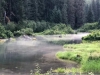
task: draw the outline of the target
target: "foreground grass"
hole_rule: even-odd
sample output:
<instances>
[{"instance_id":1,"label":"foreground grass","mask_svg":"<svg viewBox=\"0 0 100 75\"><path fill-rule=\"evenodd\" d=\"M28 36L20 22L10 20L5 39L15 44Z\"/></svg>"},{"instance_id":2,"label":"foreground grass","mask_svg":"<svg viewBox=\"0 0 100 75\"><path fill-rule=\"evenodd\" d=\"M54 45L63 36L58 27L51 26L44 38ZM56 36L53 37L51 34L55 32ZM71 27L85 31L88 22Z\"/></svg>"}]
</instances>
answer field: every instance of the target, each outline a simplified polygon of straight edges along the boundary
<instances>
[{"instance_id":1,"label":"foreground grass","mask_svg":"<svg viewBox=\"0 0 100 75\"><path fill-rule=\"evenodd\" d=\"M67 60L71 60L76 62L80 64L81 66L80 67L83 72L89 72L100 73L100 62L99 64L100 60L100 41L96 42L92 42L88 43L84 42L86 43L76 44L72 44L64 45L64 47L65 51L63 52L59 52L57 53L57 57L59 57L61 59Z\"/></svg>"},{"instance_id":2,"label":"foreground grass","mask_svg":"<svg viewBox=\"0 0 100 75\"><path fill-rule=\"evenodd\" d=\"M34 70L30 70L30 75L94 75L92 72L89 72L84 74L82 73L80 68L76 68L78 69L74 68L70 69L65 68L61 68L53 69L51 68L50 70L43 74L41 72L41 70L38 63L36 66L35 72L32 71Z\"/></svg>"}]
</instances>

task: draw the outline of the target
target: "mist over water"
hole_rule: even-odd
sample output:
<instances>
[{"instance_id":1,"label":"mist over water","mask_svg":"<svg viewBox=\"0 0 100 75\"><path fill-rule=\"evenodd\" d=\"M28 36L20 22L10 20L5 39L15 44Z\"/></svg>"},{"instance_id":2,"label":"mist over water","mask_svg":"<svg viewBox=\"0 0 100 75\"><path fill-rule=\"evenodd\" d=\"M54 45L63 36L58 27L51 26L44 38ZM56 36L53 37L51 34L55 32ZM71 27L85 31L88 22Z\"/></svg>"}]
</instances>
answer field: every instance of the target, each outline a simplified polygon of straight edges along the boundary
<instances>
[{"instance_id":1,"label":"mist over water","mask_svg":"<svg viewBox=\"0 0 100 75\"><path fill-rule=\"evenodd\" d=\"M52 68L55 69L59 67L66 67L68 68L77 67L77 63L73 62L63 62L58 60L55 56L55 55L58 51L62 51L63 50L63 46L62 45L58 45L51 43L48 42L50 41L65 40L65 41L69 40L73 40L77 39L81 40L81 37L88 35L88 34L84 33L86 34L80 34L64 35L49 35L43 36L45 35L40 35L35 37L23 36L16 38L17 39L13 41L11 40L8 41L3 44L0 45L0 72L4 72L5 74L5 70L6 71L10 73L12 72L15 73L30 73L30 70L32 70L36 69L36 64L38 63L41 69L41 72L44 73Z\"/></svg>"}]
</instances>

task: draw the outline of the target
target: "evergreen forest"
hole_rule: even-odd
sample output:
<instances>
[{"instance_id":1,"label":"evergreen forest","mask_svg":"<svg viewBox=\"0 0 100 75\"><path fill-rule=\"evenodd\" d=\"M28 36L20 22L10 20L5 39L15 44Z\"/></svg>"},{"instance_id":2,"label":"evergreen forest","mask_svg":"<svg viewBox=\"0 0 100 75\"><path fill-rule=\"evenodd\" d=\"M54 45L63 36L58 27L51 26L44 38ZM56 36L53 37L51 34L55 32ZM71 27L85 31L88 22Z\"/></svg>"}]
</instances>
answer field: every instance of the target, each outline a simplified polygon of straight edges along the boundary
<instances>
[{"instance_id":1,"label":"evergreen forest","mask_svg":"<svg viewBox=\"0 0 100 75\"><path fill-rule=\"evenodd\" d=\"M7 34L8 33L10 37L12 32L15 35L20 35L24 29L28 31L25 32L31 31L36 33L46 31L44 30L48 31L47 34L52 33L50 34L55 34L51 32L53 31L51 30L50 33L48 29L53 29L51 28L55 26L56 26L60 24L60 26L65 26L65 29L67 25L67 28L71 31L67 32L64 33L67 33L72 32L71 29L75 29L75 30L83 26L84 24L89 23L98 22L100 17L100 1L98 0L65 0L32 0L0 0L0 19L1 29L5 30L6 31L7 29L7 32L4 32ZM5 37L7 35L3 34L1 34L0 33L1 37ZM59 27L58 29L61 27L57 26ZM70 30L69 28L70 26ZM55 33L57 33L56 31ZM31 34L30 32L29 34ZM62 25L63 24L65 25Z\"/></svg>"}]
</instances>

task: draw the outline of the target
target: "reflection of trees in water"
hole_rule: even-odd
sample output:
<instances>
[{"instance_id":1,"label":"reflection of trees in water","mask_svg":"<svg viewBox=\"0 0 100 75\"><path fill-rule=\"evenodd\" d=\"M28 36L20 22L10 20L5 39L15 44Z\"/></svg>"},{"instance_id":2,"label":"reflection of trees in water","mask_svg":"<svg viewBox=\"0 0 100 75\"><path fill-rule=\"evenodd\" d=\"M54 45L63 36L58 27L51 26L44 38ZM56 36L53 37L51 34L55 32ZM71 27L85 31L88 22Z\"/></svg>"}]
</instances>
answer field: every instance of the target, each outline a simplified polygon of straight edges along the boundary
<instances>
[{"instance_id":1,"label":"reflection of trees in water","mask_svg":"<svg viewBox=\"0 0 100 75\"><path fill-rule=\"evenodd\" d=\"M8 50L8 44L3 44L1 45L0 46L0 63L2 63L3 64L12 62L12 58L20 56L16 53L13 53L9 51Z\"/></svg>"},{"instance_id":2,"label":"reflection of trees in water","mask_svg":"<svg viewBox=\"0 0 100 75\"><path fill-rule=\"evenodd\" d=\"M12 45L12 44L10 45L9 44L4 44L4 45L0 46L0 61L2 64L5 64L5 63L15 63L15 62L36 62L36 61L41 61L41 58L42 58L42 53L40 52L35 51L32 53L32 55L28 54L29 52L28 51L28 49L32 47L16 46L16 44L14 44ZM16 49L18 49L17 51ZM27 54L28 54L28 55Z\"/></svg>"},{"instance_id":3,"label":"reflection of trees in water","mask_svg":"<svg viewBox=\"0 0 100 75\"><path fill-rule=\"evenodd\" d=\"M4 62L6 58L6 46L4 44L0 44L0 63L4 63Z\"/></svg>"},{"instance_id":4,"label":"reflection of trees in water","mask_svg":"<svg viewBox=\"0 0 100 75\"><path fill-rule=\"evenodd\" d=\"M71 44L78 44L82 42L81 40L60 40L56 41L49 41L49 43L58 45Z\"/></svg>"}]
</instances>

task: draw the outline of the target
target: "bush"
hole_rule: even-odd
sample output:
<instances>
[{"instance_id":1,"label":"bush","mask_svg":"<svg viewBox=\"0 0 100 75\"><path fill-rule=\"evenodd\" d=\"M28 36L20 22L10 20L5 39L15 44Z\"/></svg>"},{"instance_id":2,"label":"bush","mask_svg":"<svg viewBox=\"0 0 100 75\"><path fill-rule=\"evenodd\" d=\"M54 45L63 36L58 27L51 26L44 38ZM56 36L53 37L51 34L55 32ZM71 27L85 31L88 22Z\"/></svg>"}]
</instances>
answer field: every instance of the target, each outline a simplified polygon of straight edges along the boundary
<instances>
[{"instance_id":1,"label":"bush","mask_svg":"<svg viewBox=\"0 0 100 75\"><path fill-rule=\"evenodd\" d=\"M25 34L19 30L20 31L14 31L14 36L20 36Z\"/></svg>"},{"instance_id":2,"label":"bush","mask_svg":"<svg viewBox=\"0 0 100 75\"><path fill-rule=\"evenodd\" d=\"M13 37L13 33L9 30L5 30L4 25L3 27L0 23L0 38L5 38L9 37L7 38Z\"/></svg>"},{"instance_id":3,"label":"bush","mask_svg":"<svg viewBox=\"0 0 100 75\"><path fill-rule=\"evenodd\" d=\"M12 32L17 31L27 28L29 28L33 29L33 32L43 32L43 30L45 34L64 34L69 33L73 33L73 31L71 27L69 26L64 25L66 24L58 23L60 24L45 22L47 21L36 21L36 22L32 20L25 20L27 21L20 22L17 24L16 24L12 22L8 23L5 27L5 29L12 31ZM49 30L50 30L50 31L49 32ZM54 32L53 33L53 31L54 31ZM15 33L16 33L17 32L15 32ZM19 32L18 31L18 33L19 33ZM45 32L46 32L47 33L45 33Z\"/></svg>"},{"instance_id":4,"label":"bush","mask_svg":"<svg viewBox=\"0 0 100 75\"><path fill-rule=\"evenodd\" d=\"M93 32L87 36L83 37L82 40L86 40L93 41L100 40L100 31L96 32L98 31L94 32Z\"/></svg>"},{"instance_id":5,"label":"bush","mask_svg":"<svg viewBox=\"0 0 100 75\"><path fill-rule=\"evenodd\" d=\"M3 28L5 27L0 24L0 38L7 38L6 33L5 35L6 31L5 28Z\"/></svg>"},{"instance_id":6,"label":"bush","mask_svg":"<svg viewBox=\"0 0 100 75\"><path fill-rule=\"evenodd\" d=\"M43 31L48 29L52 27L54 24L52 23L47 22L43 21L39 22L40 21L36 22L36 25L34 29L34 32L43 32Z\"/></svg>"},{"instance_id":7,"label":"bush","mask_svg":"<svg viewBox=\"0 0 100 75\"><path fill-rule=\"evenodd\" d=\"M33 35L33 29L29 28L24 28L26 29L22 29L14 32L14 36L18 36L25 35Z\"/></svg>"},{"instance_id":8,"label":"bush","mask_svg":"<svg viewBox=\"0 0 100 75\"><path fill-rule=\"evenodd\" d=\"M16 29L16 24L12 22L8 23L5 27L6 30L11 30L9 31L14 32Z\"/></svg>"},{"instance_id":9,"label":"bush","mask_svg":"<svg viewBox=\"0 0 100 75\"><path fill-rule=\"evenodd\" d=\"M33 32L41 32L49 28L49 26L52 26L51 23L50 23L43 21L36 21L36 22L32 20L26 20L28 21L24 21L24 26L27 28L31 28L35 31Z\"/></svg>"},{"instance_id":10,"label":"bush","mask_svg":"<svg viewBox=\"0 0 100 75\"><path fill-rule=\"evenodd\" d=\"M3 33L1 35L0 33L0 38L4 39L7 38L7 35Z\"/></svg>"},{"instance_id":11,"label":"bush","mask_svg":"<svg viewBox=\"0 0 100 75\"><path fill-rule=\"evenodd\" d=\"M0 23L0 34L7 32L6 31L3 25Z\"/></svg>"},{"instance_id":12,"label":"bush","mask_svg":"<svg viewBox=\"0 0 100 75\"><path fill-rule=\"evenodd\" d=\"M29 28L24 28L26 29L21 29L21 32L25 34L26 35L32 35L33 33L33 29Z\"/></svg>"},{"instance_id":13,"label":"bush","mask_svg":"<svg viewBox=\"0 0 100 75\"><path fill-rule=\"evenodd\" d=\"M78 29L79 32L87 32L91 30L98 29L99 29L98 26L98 22L94 22L96 23L87 23Z\"/></svg>"},{"instance_id":14,"label":"bush","mask_svg":"<svg viewBox=\"0 0 100 75\"><path fill-rule=\"evenodd\" d=\"M53 27L42 32L42 34L48 35L59 34L63 34L74 33L74 32L70 26L65 26L67 25L60 23L62 24L57 24Z\"/></svg>"},{"instance_id":15,"label":"bush","mask_svg":"<svg viewBox=\"0 0 100 75\"><path fill-rule=\"evenodd\" d=\"M31 20L27 20L25 21L24 22L24 23L27 29L28 28L32 28L34 31L36 27L36 22Z\"/></svg>"},{"instance_id":16,"label":"bush","mask_svg":"<svg viewBox=\"0 0 100 75\"><path fill-rule=\"evenodd\" d=\"M6 34L8 38L13 37L14 37L13 33L9 30L7 30L5 34Z\"/></svg>"}]
</instances>

